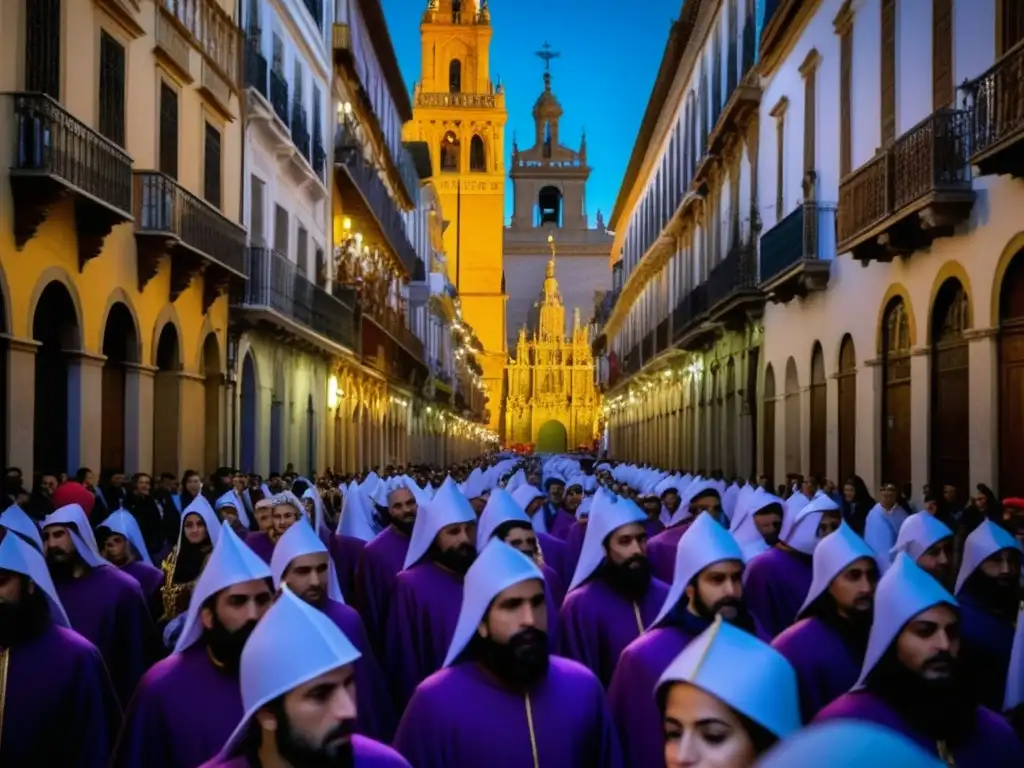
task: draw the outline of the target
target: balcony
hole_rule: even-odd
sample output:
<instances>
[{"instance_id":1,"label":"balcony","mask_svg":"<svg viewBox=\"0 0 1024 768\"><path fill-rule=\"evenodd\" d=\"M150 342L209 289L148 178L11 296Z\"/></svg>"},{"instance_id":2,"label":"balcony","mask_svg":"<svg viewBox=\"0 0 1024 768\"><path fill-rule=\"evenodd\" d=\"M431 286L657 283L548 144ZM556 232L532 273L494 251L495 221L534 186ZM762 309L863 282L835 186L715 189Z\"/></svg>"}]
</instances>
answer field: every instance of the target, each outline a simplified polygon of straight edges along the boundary
<instances>
[{"instance_id":1,"label":"balcony","mask_svg":"<svg viewBox=\"0 0 1024 768\"><path fill-rule=\"evenodd\" d=\"M694 288L678 302L672 313L673 343L677 348L689 351L703 348L707 339L718 330L708 322L708 290L707 283L702 283Z\"/></svg>"},{"instance_id":2,"label":"balcony","mask_svg":"<svg viewBox=\"0 0 1024 768\"><path fill-rule=\"evenodd\" d=\"M646 365L655 356L654 333L652 330L646 334L642 340L641 345L641 365Z\"/></svg>"},{"instance_id":3,"label":"balcony","mask_svg":"<svg viewBox=\"0 0 1024 768\"><path fill-rule=\"evenodd\" d=\"M403 216L374 167L364 157L362 148L349 126L343 124L338 126L335 145L335 159L336 177L343 201L345 210L354 209L354 213L360 221L370 223L376 231L376 239L385 241L410 278L414 274L419 258L405 231L405 224Z\"/></svg>"},{"instance_id":4,"label":"balcony","mask_svg":"<svg viewBox=\"0 0 1024 768\"><path fill-rule=\"evenodd\" d=\"M323 178L326 168L326 154L321 137L318 133L314 138L313 143L313 150L312 163L313 169L319 178Z\"/></svg>"},{"instance_id":5,"label":"balcony","mask_svg":"<svg viewBox=\"0 0 1024 768\"><path fill-rule=\"evenodd\" d=\"M308 128L306 113L300 103L295 102L292 109L291 130L292 140L300 155L305 158L306 162L312 164L310 134Z\"/></svg>"},{"instance_id":6,"label":"balcony","mask_svg":"<svg viewBox=\"0 0 1024 768\"><path fill-rule=\"evenodd\" d=\"M966 92L971 111L971 140L972 144L970 162L977 167L980 175L1009 174L1018 178L1024 177L1024 42L1016 45L1005 54L988 71L960 88Z\"/></svg>"},{"instance_id":7,"label":"balcony","mask_svg":"<svg viewBox=\"0 0 1024 768\"><path fill-rule=\"evenodd\" d=\"M414 98L416 107L437 108L451 107L456 108L469 108L492 109L496 106L496 98L494 94L461 93L443 92L423 92L417 90Z\"/></svg>"},{"instance_id":8,"label":"balcony","mask_svg":"<svg viewBox=\"0 0 1024 768\"><path fill-rule=\"evenodd\" d=\"M836 255L836 206L814 202L805 202L760 237L760 267L761 289L772 301L785 303L797 296L803 297L814 291L823 291L827 287L831 264Z\"/></svg>"},{"instance_id":9,"label":"balcony","mask_svg":"<svg viewBox=\"0 0 1024 768\"><path fill-rule=\"evenodd\" d=\"M115 226L132 220L132 159L121 148L80 121L47 95L34 93L15 93L10 96L13 106L15 144L10 171L14 213L14 235L17 248L23 248L61 200L68 196L74 201L79 269L83 269L88 261L100 254L105 239Z\"/></svg>"},{"instance_id":10,"label":"balcony","mask_svg":"<svg viewBox=\"0 0 1024 768\"><path fill-rule=\"evenodd\" d=\"M250 247L247 253L248 281L241 302L233 308L241 311L240 320L247 327L262 326L281 336L284 343L293 344L297 341L316 351L337 354L340 349L355 351L358 339L356 330L354 293L349 289L347 303L311 282L288 258L269 248Z\"/></svg>"},{"instance_id":11,"label":"balcony","mask_svg":"<svg viewBox=\"0 0 1024 768\"><path fill-rule=\"evenodd\" d=\"M141 293L157 272L161 259L166 256L171 259L170 301L175 301L198 274L202 274L204 281L203 312L207 311L217 297L233 283L240 284L247 278L245 231L208 203L185 189L175 180L157 171L135 171L134 176L134 212L138 267L138 288Z\"/></svg>"},{"instance_id":12,"label":"balcony","mask_svg":"<svg viewBox=\"0 0 1024 768\"><path fill-rule=\"evenodd\" d=\"M303 0L303 4L311 15L318 29L322 30L324 21L324 5L323 0Z\"/></svg>"},{"instance_id":13,"label":"balcony","mask_svg":"<svg viewBox=\"0 0 1024 768\"><path fill-rule=\"evenodd\" d=\"M627 353L623 359L622 372L623 376L630 376L636 374L642 366L640 345L634 345Z\"/></svg>"},{"instance_id":14,"label":"balcony","mask_svg":"<svg viewBox=\"0 0 1024 768\"><path fill-rule=\"evenodd\" d=\"M215 67L233 90L238 91L240 82L239 71L241 32L232 16L220 7L218 0L162 0L158 4L159 12L169 19L200 53L206 61Z\"/></svg>"},{"instance_id":15,"label":"balcony","mask_svg":"<svg viewBox=\"0 0 1024 768\"><path fill-rule=\"evenodd\" d=\"M937 238L952 235L956 226L968 218L975 199L968 162L970 121L968 113L961 110L942 109L931 115L840 182L838 221L838 252L850 251L860 261L891 261L895 255L906 256L928 246Z\"/></svg>"},{"instance_id":16,"label":"balcony","mask_svg":"<svg viewBox=\"0 0 1024 768\"><path fill-rule=\"evenodd\" d=\"M670 320L667 316L657 326L655 334L655 354L659 354L667 350L670 345Z\"/></svg>"},{"instance_id":17,"label":"balcony","mask_svg":"<svg viewBox=\"0 0 1024 768\"><path fill-rule=\"evenodd\" d=\"M757 251L752 243L735 245L723 260L712 269L708 279L708 306L710 319L730 330L740 330L753 316L759 316L765 303L765 297L759 286L758 275Z\"/></svg>"},{"instance_id":18,"label":"balcony","mask_svg":"<svg viewBox=\"0 0 1024 768\"><path fill-rule=\"evenodd\" d=\"M418 390L425 382L430 372L425 360L423 343L406 326L401 311L388 308L375 314L362 312L362 362L395 382Z\"/></svg>"},{"instance_id":19,"label":"balcony","mask_svg":"<svg viewBox=\"0 0 1024 768\"><path fill-rule=\"evenodd\" d=\"M245 49L244 80L246 87L254 89L263 99L269 101L268 74L268 62L262 53L258 37L251 37L246 40Z\"/></svg>"},{"instance_id":20,"label":"balcony","mask_svg":"<svg viewBox=\"0 0 1024 768\"><path fill-rule=\"evenodd\" d=\"M288 84L285 76L273 66L270 71L270 102L274 112L277 117L286 128L290 126L288 110Z\"/></svg>"}]
</instances>

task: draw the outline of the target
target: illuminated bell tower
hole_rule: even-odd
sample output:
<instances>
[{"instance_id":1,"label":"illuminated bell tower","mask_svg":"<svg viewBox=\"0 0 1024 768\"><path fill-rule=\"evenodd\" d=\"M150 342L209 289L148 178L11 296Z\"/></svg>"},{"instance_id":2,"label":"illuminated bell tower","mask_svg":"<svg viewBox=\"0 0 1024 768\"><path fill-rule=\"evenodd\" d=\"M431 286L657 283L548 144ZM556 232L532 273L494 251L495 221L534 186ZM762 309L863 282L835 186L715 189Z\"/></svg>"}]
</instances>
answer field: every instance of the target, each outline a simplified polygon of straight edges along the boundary
<instances>
[{"instance_id":1,"label":"illuminated bell tower","mask_svg":"<svg viewBox=\"0 0 1024 768\"><path fill-rule=\"evenodd\" d=\"M421 24L421 80L414 88L413 120L404 127L405 140L427 142L430 147L434 178L447 224L444 236L448 277L458 290L464 320L472 326L486 351L477 357L482 365L492 429L498 430L505 364L507 360L503 249L505 164L504 159L504 129L507 117L502 86L492 84L489 68L489 48L493 32L487 0L428 0Z\"/></svg>"}]
</instances>

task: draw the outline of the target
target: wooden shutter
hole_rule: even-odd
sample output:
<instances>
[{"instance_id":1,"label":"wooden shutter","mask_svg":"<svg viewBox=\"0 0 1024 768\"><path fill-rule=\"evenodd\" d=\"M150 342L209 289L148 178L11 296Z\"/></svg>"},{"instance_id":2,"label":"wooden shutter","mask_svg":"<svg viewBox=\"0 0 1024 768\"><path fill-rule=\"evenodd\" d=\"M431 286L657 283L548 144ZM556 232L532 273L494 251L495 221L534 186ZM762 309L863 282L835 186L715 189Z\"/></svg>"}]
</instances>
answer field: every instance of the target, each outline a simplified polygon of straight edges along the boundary
<instances>
[{"instance_id":1,"label":"wooden shutter","mask_svg":"<svg viewBox=\"0 0 1024 768\"><path fill-rule=\"evenodd\" d=\"M308 278L308 235L307 230L303 227L299 225L297 236L298 236L297 245L297 256L296 261L298 270L303 276Z\"/></svg>"},{"instance_id":2,"label":"wooden shutter","mask_svg":"<svg viewBox=\"0 0 1024 768\"><path fill-rule=\"evenodd\" d=\"M952 35L952 0L933 0L932 51L933 110L937 110L951 105L954 99L953 90L952 51L953 42Z\"/></svg>"},{"instance_id":3,"label":"wooden shutter","mask_svg":"<svg viewBox=\"0 0 1024 768\"><path fill-rule=\"evenodd\" d=\"M816 138L815 130L816 112L816 66L805 73L804 80L805 87L804 102L804 147L803 168L805 175L815 170L816 148L815 144Z\"/></svg>"},{"instance_id":4,"label":"wooden shutter","mask_svg":"<svg viewBox=\"0 0 1024 768\"><path fill-rule=\"evenodd\" d=\"M222 186L221 181L221 135L218 129L206 122L204 141L204 196L206 200L217 208L221 207Z\"/></svg>"},{"instance_id":5,"label":"wooden shutter","mask_svg":"<svg viewBox=\"0 0 1024 768\"><path fill-rule=\"evenodd\" d=\"M259 246L265 245L264 207L265 201L265 184L258 178L252 175L250 189L250 231L253 244Z\"/></svg>"},{"instance_id":6,"label":"wooden shutter","mask_svg":"<svg viewBox=\"0 0 1024 768\"><path fill-rule=\"evenodd\" d=\"M178 176L178 97L176 91L165 83L161 83L160 104L159 145L159 171L176 180Z\"/></svg>"},{"instance_id":7,"label":"wooden shutter","mask_svg":"<svg viewBox=\"0 0 1024 768\"><path fill-rule=\"evenodd\" d=\"M274 250L280 255L286 257L288 256L289 213L279 205L275 205L275 213Z\"/></svg>"},{"instance_id":8,"label":"wooden shutter","mask_svg":"<svg viewBox=\"0 0 1024 768\"><path fill-rule=\"evenodd\" d=\"M1024 38L1024 8L1019 0L1001 0L999 21L1000 25L1000 38L1001 50L997 53L1004 54Z\"/></svg>"},{"instance_id":9,"label":"wooden shutter","mask_svg":"<svg viewBox=\"0 0 1024 768\"><path fill-rule=\"evenodd\" d=\"M884 147L896 139L896 57L895 34L896 23L895 12L895 0L881 0L881 142Z\"/></svg>"},{"instance_id":10,"label":"wooden shutter","mask_svg":"<svg viewBox=\"0 0 1024 768\"><path fill-rule=\"evenodd\" d=\"M114 38L104 30L101 32L100 51L99 110L99 132L110 140L123 147L125 143L125 48Z\"/></svg>"},{"instance_id":11,"label":"wooden shutter","mask_svg":"<svg viewBox=\"0 0 1024 768\"><path fill-rule=\"evenodd\" d=\"M25 90L31 92L42 92L56 100L60 100L61 30L61 0L31 0L24 4L26 16L25 79Z\"/></svg>"},{"instance_id":12,"label":"wooden shutter","mask_svg":"<svg viewBox=\"0 0 1024 768\"><path fill-rule=\"evenodd\" d=\"M852 169L852 143L851 130L852 108L852 24L848 24L841 33L840 40L840 178L849 175Z\"/></svg>"}]
</instances>

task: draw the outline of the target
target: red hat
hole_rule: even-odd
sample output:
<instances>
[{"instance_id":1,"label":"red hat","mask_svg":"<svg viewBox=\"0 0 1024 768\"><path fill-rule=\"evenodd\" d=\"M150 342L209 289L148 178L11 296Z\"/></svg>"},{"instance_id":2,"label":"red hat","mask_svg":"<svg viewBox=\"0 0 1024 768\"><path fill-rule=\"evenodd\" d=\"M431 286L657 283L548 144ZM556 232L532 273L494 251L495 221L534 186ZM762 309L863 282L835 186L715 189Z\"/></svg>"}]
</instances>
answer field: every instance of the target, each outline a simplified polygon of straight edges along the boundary
<instances>
[{"instance_id":1,"label":"red hat","mask_svg":"<svg viewBox=\"0 0 1024 768\"><path fill-rule=\"evenodd\" d=\"M65 481L53 493L52 502L55 509L71 504L79 504L88 516L90 516L96 501L95 495L83 485L74 481Z\"/></svg>"}]
</instances>

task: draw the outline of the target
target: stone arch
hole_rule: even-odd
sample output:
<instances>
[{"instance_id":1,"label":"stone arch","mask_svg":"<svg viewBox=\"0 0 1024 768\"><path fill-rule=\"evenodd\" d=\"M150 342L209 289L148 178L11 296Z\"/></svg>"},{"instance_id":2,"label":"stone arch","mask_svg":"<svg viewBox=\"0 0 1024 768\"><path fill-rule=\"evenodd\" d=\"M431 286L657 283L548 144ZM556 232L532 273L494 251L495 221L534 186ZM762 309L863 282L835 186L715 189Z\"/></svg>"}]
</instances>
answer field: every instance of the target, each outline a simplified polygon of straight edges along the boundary
<instances>
[{"instance_id":1,"label":"stone arch","mask_svg":"<svg viewBox=\"0 0 1024 768\"><path fill-rule=\"evenodd\" d=\"M912 444L910 428L911 406L911 357L914 337L912 312L904 295L896 293L885 303L879 332L879 353L882 374L881 445L882 481L900 484L911 481L911 456Z\"/></svg>"},{"instance_id":2,"label":"stone arch","mask_svg":"<svg viewBox=\"0 0 1024 768\"><path fill-rule=\"evenodd\" d=\"M904 307L909 333L909 342L911 349L915 346L918 338L916 320L909 292L901 283L893 282L889 287L880 304L876 326L876 351L881 356L884 345L884 335L887 315L891 306L897 298L901 299Z\"/></svg>"},{"instance_id":3,"label":"stone arch","mask_svg":"<svg viewBox=\"0 0 1024 768\"><path fill-rule=\"evenodd\" d=\"M547 184L538 190L537 199L538 225L551 224L557 227L561 227L563 222L564 193L557 184Z\"/></svg>"},{"instance_id":4,"label":"stone arch","mask_svg":"<svg viewBox=\"0 0 1024 768\"><path fill-rule=\"evenodd\" d=\"M966 287L957 276L949 276L942 283L929 310L929 341L930 355L929 386L930 390L929 475L933 482L953 485L965 503L970 481L969 444L970 440L969 348L966 332L970 325L970 297Z\"/></svg>"},{"instance_id":5,"label":"stone arch","mask_svg":"<svg viewBox=\"0 0 1024 768\"><path fill-rule=\"evenodd\" d=\"M204 375L208 374L207 364L213 361L213 357L207 358L207 345L212 335L217 351L216 360L217 372L223 374L227 373L226 356L226 351L217 330L213 325L208 314L204 319L198 338L199 342L197 346L195 365L195 370Z\"/></svg>"},{"instance_id":6,"label":"stone arch","mask_svg":"<svg viewBox=\"0 0 1024 768\"><path fill-rule=\"evenodd\" d=\"M75 337L67 341L74 343L74 350L80 350L84 348L83 328L83 314L81 301L77 287L68 272L60 266L52 266L43 270L33 288L28 304L27 325L28 333L34 336L33 332L38 305L44 293L53 282L60 283L64 288L75 312Z\"/></svg>"},{"instance_id":7,"label":"stone arch","mask_svg":"<svg viewBox=\"0 0 1024 768\"><path fill-rule=\"evenodd\" d=\"M990 301L990 327L996 328L1000 325L1002 317L1002 292L1008 271L1017 255L1024 250L1024 230L1010 238L999 257L993 276Z\"/></svg>"},{"instance_id":8,"label":"stone arch","mask_svg":"<svg viewBox=\"0 0 1024 768\"><path fill-rule=\"evenodd\" d=\"M461 58L454 57L449 61L448 74L449 87L448 89L450 93L461 93L462 89L462 84L463 70Z\"/></svg>"},{"instance_id":9,"label":"stone arch","mask_svg":"<svg viewBox=\"0 0 1024 768\"><path fill-rule=\"evenodd\" d=\"M183 346L184 335L182 331L180 319L174 303L166 303L154 322L151 344L150 364L158 367L159 348L165 327L169 324L173 327L178 345L178 364L180 368L183 358Z\"/></svg>"},{"instance_id":10,"label":"stone arch","mask_svg":"<svg viewBox=\"0 0 1024 768\"><path fill-rule=\"evenodd\" d=\"M221 396L224 378L224 369L220 342L215 332L211 330L204 335L200 347L200 373L205 379L203 387L204 391L204 449L203 453L204 467L204 474L214 471L221 463L220 443L221 431L221 415L222 407Z\"/></svg>"},{"instance_id":11,"label":"stone arch","mask_svg":"<svg viewBox=\"0 0 1024 768\"><path fill-rule=\"evenodd\" d=\"M966 298L966 306L965 329L974 328L974 296L968 274L961 264L953 259L943 264L937 273L930 291L928 308L927 335L925 343L929 345L933 344L933 327L935 323L934 313L939 295L950 279L956 280L961 285Z\"/></svg>"},{"instance_id":12,"label":"stone arch","mask_svg":"<svg viewBox=\"0 0 1024 768\"><path fill-rule=\"evenodd\" d=\"M827 435L827 389L825 363L823 348L820 342L816 340L812 348L810 363L809 393L810 417L809 431L810 451L810 472L823 477L826 473Z\"/></svg>"},{"instance_id":13,"label":"stone arch","mask_svg":"<svg viewBox=\"0 0 1024 768\"><path fill-rule=\"evenodd\" d=\"M239 393L239 434L241 470L253 473L256 469L259 402L259 365L253 348L250 344L241 354Z\"/></svg>"},{"instance_id":14,"label":"stone arch","mask_svg":"<svg viewBox=\"0 0 1024 768\"><path fill-rule=\"evenodd\" d=\"M568 433L564 424L556 419L551 419L542 424L538 430L536 445L536 451L543 453L562 453L568 448Z\"/></svg>"},{"instance_id":15,"label":"stone arch","mask_svg":"<svg viewBox=\"0 0 1024 768\"><path fill-rule=\"evenodd\" d=\"M761 473L774 483L775 463L776 423L776 385L774 369L770 362L765 368L762 395L763 402L762 455Z\"/></svg>"},{"instance_id":16,"label":"stone arch","mask_svg":"<svg viewBox=\"0 0 1024 768\"><path fill-rule=\"evenodd\" d=\"M97 349L103 350L105 344L106 330L112 312L117 305L123 306L131 320L132 327L134 331L131 347L126 350L125 362L141 363L143 358L142 351L142 336L137 314L131 301L124 289L116 286L108 297L99 329L99 335Z\"/></svg>"},{"instance_id":17,"label":"stone arch","mask_svg":"<svg viewBox=\"0 0 1024 768\"><path fill-rule=\"evenodd\" d=\"M470 146L469 169L473 172L485 172L487 168L486 145L484 139L478 134L474 134L471 139Z\"/></svg>"},{"instance_id":18,"label":"stone arch","mask_svg":"<svg viewBox=\"0 0 1024 768\"><path fill-rule=\"evenodd\" d=\"M442 172L457 173L461 170L461 142L457 132L450 129L445 131L439 145L438 164Z\"/></svg>"},{"instance_id":19,"label":"stone arch","mask_svg":"<svg viewBox=\"0 0 1024 768\"><path fill-rule=\"evenodd\" d=\"M856 411L857 407L856 372L856 347L851 334L847 333L842 338L839 348L837 371L837 428L839 476L836 481L844 481L856 472Z\"/></svg>"},{"instance_id":20,"label":"stone arch","mask_svg":"<svg viewBox=\"0 0 1024 768\"><path fill-rule=\"evenodd\" d=\"M154 381L154 402L161 405L153 408L153 473L169 472L178 477L185 468L179 465L180 398L181 384L180 373L183 367L183 342L173 305L167 305L155 327L156 336L153 340L151 360L156 369ZM164 316L168 308L172 309L172 314Z\"/></svg>"},{"instance_id":21,"label":"stone arch","mask_svg":"<svg viewBox=\"0 0 1024 768\"><path fill-rule=\"evenodd\" d=\"M786 365L784 385L784 399L785 461L784 472L789 473L802 473L801 442L802 432L801 421L800 388L798 369L794 357L790 356L787 361Z\"/></svg>"},{"instance_id":22,"label":"stone arch","mask_svg":"<svg viewBox=\"0 0 1024 768\"><path fill-rule=\"evenodd\" d=\"M101 388L100 471L111 470L124 471L128 463L126 451L129 438L125 426L131 426L126 413L127 407L128 373L129 365L139 363L140 343L136 316L129 306L118 298L106 308L100 341L100 349L105 358L102 368Z\"/></svg>"}]
</instances>

